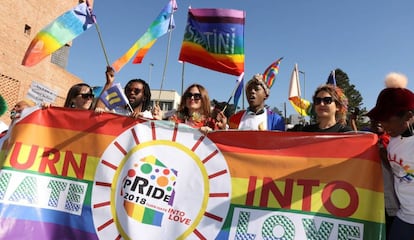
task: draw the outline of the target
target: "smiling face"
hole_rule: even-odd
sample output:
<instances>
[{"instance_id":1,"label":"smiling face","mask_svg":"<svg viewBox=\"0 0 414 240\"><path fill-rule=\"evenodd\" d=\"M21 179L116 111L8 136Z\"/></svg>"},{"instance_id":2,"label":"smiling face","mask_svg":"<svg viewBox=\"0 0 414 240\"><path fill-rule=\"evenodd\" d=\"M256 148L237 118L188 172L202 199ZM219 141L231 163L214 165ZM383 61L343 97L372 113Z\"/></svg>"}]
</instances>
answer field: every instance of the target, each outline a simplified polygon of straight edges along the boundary
<instances>
[{"instance_id":1,"label":"smiling face","mask_svg":"<svg viewBox=\"0 0 414 240\"><path fill-rule=\"evenodd\" d=\"M79 109L87 110L91 107L93 100L94 97L90 88L86 86L82 86L78 94L73 97L72 100L72 104L74 108Z\"/></svg>"},{"instance_id":2,"label":"smiling face","mask_svg":"<svg viewBox=\"0 0 414 240\"><path fill-rule=\"evenodd\" d=\"M140 82L132 82L126 87L125 91L127 98L133 109L134 108L139 107L143 102L144 101L146 100L144 94L144 85Z\"/></svg>"},{"instance_id":3,"label":"smiling face","mask_svg":"<svg viewBox=\"0 0 414 240\"><path fill-rule=\"evenodd\" d=\"M185 104L188 109L190 114L194 112L201 112L202 110L202 96L200 90L195 86L191 88L184 94L185 100Z\"/></svg>"},{"instance_id":4,"label":"smiling face","mask_svg":"<svg viewBox=\"0 0 414 240\"><path fill-rule=\"evenodd\" d=\"M335 119L336 113L338 110L338 108L334 98L327 92L325 91L321 91L317 93L317 94L314 98L315 111L318 117L318 119Z\"/></svg>"}]
</instances>

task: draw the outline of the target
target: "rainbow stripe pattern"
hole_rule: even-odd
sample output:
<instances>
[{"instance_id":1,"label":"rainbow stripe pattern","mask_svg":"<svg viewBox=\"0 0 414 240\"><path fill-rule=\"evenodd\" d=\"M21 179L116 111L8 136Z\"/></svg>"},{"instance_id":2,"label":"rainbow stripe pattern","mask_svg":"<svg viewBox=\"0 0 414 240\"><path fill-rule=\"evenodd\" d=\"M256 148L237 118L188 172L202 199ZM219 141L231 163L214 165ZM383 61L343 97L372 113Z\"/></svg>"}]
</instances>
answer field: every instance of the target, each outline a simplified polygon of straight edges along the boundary
<instances>
[{"instance_id":1,"label":"rainbow stripe pattern","mask_svg":"<svg viewBox=\"0 0 414 240\"><path fill-rule=\"evenodd\" d=\"M124 203L124 207L126 212L128 216L134 219L139 222L146 224L158 226L161 226L161 224L163 217L164 213L163 212L154 210L155 209L148 208L138 204L135 204L125 200Z\"/></svg>"},{"instance_id":2,"label":"rainbow stripe pattern","mask_svg":"<svg viewBox=\"0 0 414 240\"><path fill-rule=\"evenodd\" d=\"M189 9L187 24L179 57L179 61L187 62L216 71L238 76L244 72L244 35L245 13L244 11L229 9Z\"/></svg>"},{"instance_id":3,"label":"rainbow stripe pattern","mask_svg":"<svg viewBox=\"0 0 414 240\"><path fill-rule=\"evenodd\" d=\"M229 210L220 233L216 239L228 239L235 234L242 240L253 234L268 234L271 239L274 220L278 220L277 225L302 227L318 218L323 220L316 230L312 224L296 233L314 230L315 238L328 239L347 239L343 234L359 239L373 240L385 239L385 223L383 185L381 165L376 144L378 137L374 134L345 134L331 133L324 134L292 132L254 131L218 131L210 133L206 136L216 145L226 160L231 177L232 190ZM51 108L44 110L37 110L15 124L7 141L1 146L0 159L4 164L0 172L0 223L2 227L2 239L24 239L28 236L35 236L39 239L97 239L91 208L94 207L91 200L93 181L100 158L109 145L124 131L142 121L113 114L103 114L98 116L92 111L80 111L63 108ZM134 218L143 219L150 224L157 225L162 215L126 204L125 207ZM58 209L65 183L77 187L71 189L75 194L63 199L70 204ZM43 186L49 200L42 205L41 200L42 196L36 195L34 185L40 191ZM142 164L153 164L163 167L164 165L154 157L141 160ZM304 235L289 239L305 239ZM325 223L332 224L333 228L329 228ZM177 202L177 206L187 203ZM343 146L339 152L337 146ZM284 222L288 217L292 221ZM354 174L359 171L364 174Z\"/></svg>"},{"instance_id":4,"label":"rainbow stripe pattern","mask_svg":"<svg viewBox=\"0 0 414 240\"><path fill-rule=\"evenodd\" d=\"M32 66L38 63L43 59L77 37L84 32L94 24L94 20L86 3L85 2L78 5L73 9L65 13L41 30L34 38L31 42L22 61L22 65L27 66Z\"/></svg>"},{"instance_id":5,"label":"rainbow stripe pattern","mask_svg":"<svg viewBox=\"0 0 414 240\"><path fill-rule=\"evenodd\" d=\"M283 58L282 56L281 58L280 58L271 64L267 67L263 74L263 78L269 88L269 89L273 86L275 78L279 71L279 67L280 63Z\"/></svg>"},{"instance_id":6,"label":"rainbow stripe pattern","mask_svg":"<svg viewBox=\"0 0 414 240\"><path fill-rule=\"evenodd\" d=\"M119 72L124 65L128 63L135 53L140 50L134 62L135 63L140 63L145 54L147 53L150 47L154 44L156 39L166 34L169 30L173 28L173 21L172 16L174 12L178 9L177 4L175 0L170 0L166 6L162 10L155 20L151 24L143 36L141 36L125 54L115 61L112 65L115 71Z\"/></svg>"}]
</instances>

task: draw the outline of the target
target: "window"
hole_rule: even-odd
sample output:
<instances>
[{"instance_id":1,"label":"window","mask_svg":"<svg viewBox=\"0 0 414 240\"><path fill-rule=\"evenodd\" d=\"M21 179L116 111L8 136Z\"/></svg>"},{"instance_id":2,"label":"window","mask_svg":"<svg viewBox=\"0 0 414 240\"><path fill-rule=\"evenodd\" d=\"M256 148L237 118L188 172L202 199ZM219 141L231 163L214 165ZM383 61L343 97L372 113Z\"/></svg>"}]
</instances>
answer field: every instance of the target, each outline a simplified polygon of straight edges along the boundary
<instances>
[{"instance_id":1,"label":"window","mask_svg":"<svg viewBox=\"0 0 414 240\"><path fill-rule=\"evenodd\" d=\"M24 33L26 36L30 36L31 32L31 27L29 25L25 24Z\"/></svg>"}]
</instances>

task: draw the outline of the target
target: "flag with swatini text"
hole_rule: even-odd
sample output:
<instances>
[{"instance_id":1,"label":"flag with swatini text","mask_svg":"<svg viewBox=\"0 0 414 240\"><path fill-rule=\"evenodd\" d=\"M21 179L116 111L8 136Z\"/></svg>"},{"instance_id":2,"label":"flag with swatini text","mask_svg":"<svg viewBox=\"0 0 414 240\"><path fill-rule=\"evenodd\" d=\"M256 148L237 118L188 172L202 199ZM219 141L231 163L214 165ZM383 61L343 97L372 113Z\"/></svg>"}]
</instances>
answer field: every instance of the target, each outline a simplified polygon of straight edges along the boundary
<instances>
[{"instance_id":1,"label":"flag with swatini text","mask_svg":"<svg viewBox=\"0 0 414 240\"><path fill-rule=\"evenodd\" d=\"M105 105L108 109L113 109L117 107L123 107L127 105L128 104L128 100L124 93L120 84L121 83L115 83L117 84L113 84L113 86L108 89L101 94L100 99Z\"/></svg>"},{"instance_id":2,"label":"flag with swatini text","mask_svg":"<svg viewBox=\"0 0 414 240\"><path fill-rule=\"evenodd\" d=\"M269 88L269 89L273 86L276 76L277 75L279 71L279 67L280 63L283 58L282 56L281 58L280 58L271 64L267 67L263 74L263 79Z\"/></svg>"},{"instance_id":3,"label":"flag with swatini text","mask_svg":"<svg viewBox=\"0 0 414 240\"><path fill-rule=\"evenodd\" d=\"M33 238L46 240L59 239L138 239L189 239L324 239L385 240L385 220L382 172L377 146L377 135L370 133L316 133L261 131L216 131L206 135L189 126L168 121L155 121L131 118L110 113L97 114L93 111L53 107L46 109L32 109L20 118L1 141L0 198L0 222L3 239L22 239Z\"/></svg>"},{"instance_id":4,"label":"flag with swatini text","mask_svg":"<svg viewBox=\"0 0 414 240\"><path fill-rule=\"evenodd\" d=\"M244 71L244 35L245 11L230 9L189 9L188 16L187 25L185 29L184 37L179 56L179 60L220 72L238 76Z\"/></svg>"},{"instance_id":5,"label":"flag with swatini text","mask_svg":"<svg viewBox=\"0 0 414 240\"><path fill-rule=\"evenodd\" d=\"M138 51L138 55L137 56L133 63L140 63L145 55L158 38L164 35L170 31L173 27L173 18L172 20L173 13L178 9L177 4L175 0L169 0L168 4L163 8L159 14L146 31L133 45L126 53L115 61L112 65L115 71L119 72L124 65L128 63L135 53Z\"/></svg>"},{"instance_id":6,"label":"flag with swatini text","mask_svg":"<svg viewBox=\"0 0 414 240\"><path fill-rule=\"evenodd\" d=\"M307 100L302 98L301 94L299 78L299 72L297 64L295 64L295 66L292 72L290 83L288 99L295 110L297 112L302 116L307 116L310 114L311 108L311 103Z\"/></svg>"},{"instance_id":7,"label":"flag with swatini text","mask_svg":"<svg viewBox=\"0 0 414 240\"><path fill-rule=\"evenodd\" d=\"M32 66L38 63L43 59L77 37L84 32L95 23L93 18L86 3L85 2L79 4L73 9L63 14L54 21L45 27L34 37L29 46L22 61L22 65L27 66Z\"/></svg>"}]
</instances>

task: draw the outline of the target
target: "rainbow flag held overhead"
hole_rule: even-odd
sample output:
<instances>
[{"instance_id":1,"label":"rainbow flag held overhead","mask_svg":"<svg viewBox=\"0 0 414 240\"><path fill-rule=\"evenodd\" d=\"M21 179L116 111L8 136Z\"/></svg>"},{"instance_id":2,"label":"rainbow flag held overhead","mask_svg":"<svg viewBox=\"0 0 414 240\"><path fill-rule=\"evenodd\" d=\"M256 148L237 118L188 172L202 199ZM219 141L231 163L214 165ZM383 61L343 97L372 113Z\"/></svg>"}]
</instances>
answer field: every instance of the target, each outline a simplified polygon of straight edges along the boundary
<instances>
[{"instance_id":1,"label":"rainbow flag held overhead","mask_svg":"<svg viewBox=\"0 0 414 240\"><path fill-rule=\"evenodd\" d=\"M273 86L275 78L279 71L279 67L280 63L283 58L284 57L281 57L270 65L266 69L263 74L263 78L269 88L269 89Z\"/></svg>"},{"instance_id":2,"label":"rainbow flag held overhead","mask_svg":"<svg viewBox=\"0 0 414 240\"><path fill-rule=\"evenodd\" d=\"M238 76L244 72L244 35L245 13L244 11L229 9L189 9L188 16L187 25L185 29L184 37L179 57L179 61L187 62L216 71Z\"/></svg>"},{"instance_id":3,"label":"rainbow flag held overhead","mask_svg":"<svg viewBox=\"0 0 414 240\"><path fill-rule=\"evenodd\" d=\"M22 65L27 66L32 66L38 63L43 59L77 37L84 32L95 23L94 19L92 16L86 3L83 2L71 10L66 12L44 28L34 37L29 46L22 61Z\"/></svg>"},{"instance_id":4,"label":"rainbow flag held overhead","mask_svg":"<svg viewBox=\"0 0 414 240\"><path fill-rule=\"evenodd\" d=\"M155 39L149 43L142 48L138 50L138 51L133 61L133 64L138 64L142 63L142 61L145 56L149 50L153 45L156 41L156 39Z\"/></svg>"},{"instance_id":5,"label":"rainbow flag held overhead","mask_svg":"<svg viewBox=\"0 0 414 240\"><path fill-rule=\"evenodd\" d=\"M119 72L124 65L130 61L130 60L137 51L139 51L133 63L140 63L145 55L148 51L151 46L155 43L156 39L164 35L173 28L174 24L172 23L174 22L172 17L174 12L178 9L177 4L175 0L170 0L167 5L163 8L157 17L146 31L133 45L125 54L115 61L112 65L115 71Z\"/></svg>"}]
</instances>

